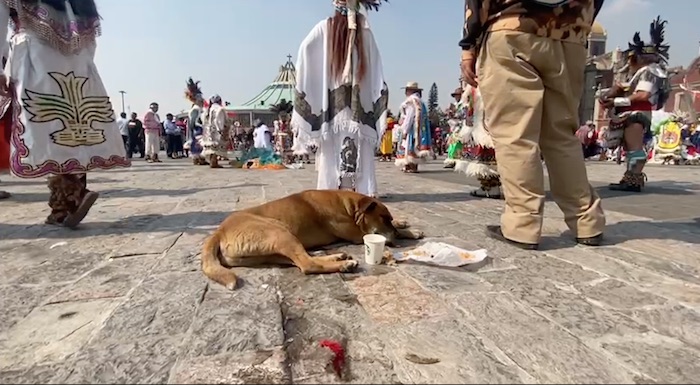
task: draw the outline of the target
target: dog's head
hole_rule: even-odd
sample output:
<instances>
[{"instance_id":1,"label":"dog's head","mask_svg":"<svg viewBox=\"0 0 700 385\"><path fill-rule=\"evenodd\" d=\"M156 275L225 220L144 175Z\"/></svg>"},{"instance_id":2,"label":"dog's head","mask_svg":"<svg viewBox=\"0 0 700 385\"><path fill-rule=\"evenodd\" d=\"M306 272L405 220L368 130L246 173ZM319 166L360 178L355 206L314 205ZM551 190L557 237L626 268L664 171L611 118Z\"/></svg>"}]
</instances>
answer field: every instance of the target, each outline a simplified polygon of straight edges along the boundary
<instances>
[{"instance_id":1,"label":"dog's head","mask_svg":"<svg viewBox=\"0 0 700 385\"><path fill-rule=\"evenodd\" d=\"M393 218L387 207L377 199L366 196L361 198L358 204L358 211L356 214L356 222L364 234L378 234L386 237L388 245L394 245L398 235L398 231L392 224Z\"/></svg>"}]
</instances>

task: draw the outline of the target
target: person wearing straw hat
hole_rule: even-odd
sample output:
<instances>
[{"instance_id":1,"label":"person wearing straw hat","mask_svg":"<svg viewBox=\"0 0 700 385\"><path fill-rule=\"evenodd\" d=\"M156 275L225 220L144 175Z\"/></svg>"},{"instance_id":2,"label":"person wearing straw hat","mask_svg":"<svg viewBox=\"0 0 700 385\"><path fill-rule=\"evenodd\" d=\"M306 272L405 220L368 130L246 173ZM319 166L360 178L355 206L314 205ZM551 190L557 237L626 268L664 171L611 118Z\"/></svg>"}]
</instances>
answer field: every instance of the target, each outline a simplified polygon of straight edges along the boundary
<instances>
[{"instance_id":1,"label":"person wearing straw hat","mask_svg":"<svg viewBox=\"0 0 700 385\"><path fill-rule=\"evenodd\" d=\"M461 71L464 82L479 89L483 102L487 127L492 137L505 201L505 207L499 226L486 226L487 236L523 249L537 249L541 238L545 192L542 156L546 164L553 198L563 212L565 221L579 244L594 246L601 245L605 223L601 200L589 183L580 143L574 134L579 124L578 109L584 86L584 72L587 54L586 45L594 20L602 6L604 0L464 0L465 19L462 40Z\"/></svg>"},{"instance_id":2,"label":"person wearing straw hat","mask_svg":"<svg viewBox=\"0 0 700 385\"><path fill-rule=\"evenodd\" d=\"M387 126L388 92L384 78L381 56L366 16L359 12L363 9L377 11L386 0L333 0L334 16L319 22L301 43L297 59L297 80L291 126L295 134L293 150L297 153L312 146L317 146L316 167L318 174L317 189L347 189L371 196L378 196L374 158L378 146Z\"/></svg>"},{"instance_id":3,"label":"person wearing straw hat","mask_svg":"<svg viewBox=\"0 0 700 385\"><path fill-rule=\"evenodd\" d=\"M398 147L395 164L404 172L409 173L417 173L419 164L426 162L427 158L433 155L431 133L427 106L421 99L423 89L419 86L417 82L408 82L404 88L407 99L401 104L401 119L400 123Z\"/></svg>"}]
</instances>

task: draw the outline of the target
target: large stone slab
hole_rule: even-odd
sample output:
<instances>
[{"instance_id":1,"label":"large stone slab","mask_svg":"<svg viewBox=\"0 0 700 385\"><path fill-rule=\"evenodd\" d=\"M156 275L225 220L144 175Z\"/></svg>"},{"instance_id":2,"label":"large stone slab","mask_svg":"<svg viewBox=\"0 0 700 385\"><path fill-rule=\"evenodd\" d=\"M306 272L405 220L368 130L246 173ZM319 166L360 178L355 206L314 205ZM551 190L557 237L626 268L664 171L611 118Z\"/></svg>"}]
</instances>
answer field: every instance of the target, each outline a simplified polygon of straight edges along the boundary
<instances>
[{"instance_id":1,"label":"large stone slab","mask_svg":"<svg viewBox=\"0 0 700 385\"><path fill-rule=\"evenodd\" d=\"M189 328L195 316L196 309L201 301L208 282L200 272L192 273L167 273L150 276L134 291L129 299L115 310L114 314L107 320L98 337L104 339L127 341L148 336L184 334Z\"/></svg>"},{"instance_id":2,"label":"large stone slab","mask_svg":"<svg viewBox=\"0 0 700 385\"><path fill-rule=\"evenodd\" d=\"M159 272L179 271L184 272L199 271L200 267L200 261L198 257L203 243L209 232L200 231L191 229L182 233L173 246L167 250L165 257L160 260L155 270Z\"/></svg>"},{"instance_id":3,"label":"large stone slab","mask_svg":"<svg viewBox=\"0 0 700 385\"><path fill-rule=\"evenodd\" d=\"M422 264L414 263L404 263L400 265L400 271L417 281L422 287L438 294L443 294L476 291L489 291L494 290L492 285L483 281L475 274L471 273L464 269L458 269L444 268Z\"/></svg>"},{"instance_id":4,"label":"large stone slab","mask_svg":"<svg viewBox=\"0 0 700 385\"><path fill-rule=\"evenodd\" d=\"M40 364L59 362L80 349L91 337L104 321L118 305L118 301L107 299L78 302L69 302L44 306L36 309L22 321L18 323L7 332L0 334L0 368L27 368Z\"/></svg>"},{"instance_id":5,"label":"large stone slab","mask_svg":"<svg viewBox=\"0 0 700 385\"><path fill-rule=\"evenodd\" d=\"M113 258L118 257L152 254L159 254L164 252L174 245L181 234L181 228L171 231L152 231L144 233L139 233L133 234L131 238L122 243L114 252L109 255Z\"/></svg>"},{"instance_id":6,"label":"large stone slab","mask_svg":"<svg viewBox=\"0 0 700 385\"><path fill-rule=\"evenodd\" d=\"M651 334L637 340L632 340L606 343L602 346L608 351L614 354L628 365L641 372L658 383L695 383L700 376L700 351L691 348L675 340L664 338Z\"/></svg>"},{"instance_id":7,"label":"large stone slab","mask_svg":"<svg viewBox=\"0 0 700 385\"><path fill-rule=\"evenodd\" d=\"M650 331L649 327L643 323L634 320L630 317L618 312L606 310L588 301L588 299L578 291L568 286L559 286L549 281L538 279L533 279L525 285L511 292L513 296L532 308L536 312L542 315L583 340L587 341L609 335L616 335L621 336L631 334L638 334Z\"/></svg>"},{"instance_id":8,"label":"large stone slab","mask_svg":"<svg viewBox=\"0 0 700 385\"><path fill-rule=\"evenodd\" d=\"M111 259L89 273L72 285L66 287L50 299L52 303L104 298L115 298L125 296L144 279L161 255L150 254L126 258Z\"/></svg>"},{"instance_id":9,"label":"large stone slab","mask_svg":"<svg viewBox=\"0 0 700 385\"><path fill-rule=\"evenodd\" d=\"M600 247L595 249L596 254L623 261L631 265L644 268L657 274L694 284L700 284L700 270L697 263L691 264L686 264L666 258L667 254L663 254L643 253L626 249L622 247L609 246L605 247Z\"/></svg>"},{"instance_id":10,"label":"large stone slab","mask_svg":"<svg viewBox=\"0 0 700 385\"><path fill-rule=\"evenodd\" d=\"M246 269L237 272L244 274L246 282L243 286L232 292L212 282L197 311L184 352L188 356L206 360L208 356L236 354L245 352L270 351L283 346L285 341L282 313L278 298L277 269Z\"/></svg>"},{"instance_id":11,"label":"large stone slab","mask_svg":"<svg viewBox=\"0 0 700 385\"><path fill-rule=\"evenodd\" d=\"M613 277L629 284L643 291L647 291L664 298L700 307L700 285L669 277L612 257L599 254L598 248L573 248L565 251L550 251L549 254L591 270L598 272L602 275Z\"/></svg>"},{"instance_id":12,"label":"large stone slab","mask_svg":"<svg viewBox=\"0 0 700 385\"><path fill-rule=\"evenodd\" d=\"M51 365L36 365L29 368L2 371L0 369L0 384L49 384L55 376L58 369L63 367L59 364L55 364Z\"/></svg>"},{"instance_id":13,"label":"large stone slab","mask_svg":"<svg viewBox=\"0 0 700 385\"><path fill-rule=\"evenodd\" d=\"M641 323L647 324L660 334L676 338L697 349L700 349L700 312L681 305L672 305L635 309L623 311L625 314Z\"/></svg>"},{"instance_id":14,"label":"large stone slab","mask_svg":"<svg viewBox=\"0 0 700 385\"><path fill-rule=\"evenodd\" d=\"M167 382L172 368L176 361L178 349L183 339L182 335L144 337L120 342L100 340L95 340L88 346L70 358L63 368L57 371L51 383L96 384L163 384Z\"/></svg>"},{"instance_id":15,"label":"large stone slab","mask_svg":"<svg viewBox=\"0 0 700 385\"><path fill-rule=\"evenodd\" d=\"M395 368L402 383L427 384L506 383L532 383L535 379L515 364L510 358L494 345L489 346L465 323L461 321L459 314L455 312L443 317L420 320L407 325L385 325L381 327L382 338L386 344L386 351L391 352Z\"/></svg>"},{"instance_id":16,"label":"large stone slab","mask_svg":"<svg viewBox=\"0 0 700 385\"><path fill-rule=\"evenodd\" d=\"M287 352L293 383L335 383L340 382L331 365L332 353L327 349L320 346L323 340L335 341L345 347L346 363L342 375L342 381L361 384L371 383L397 383L397 379L392 361L385 350L385 345L375 326L367 316L354 293L346 285L339 275L304 276L295 269L282 269L279 282L284 320L285 334L287 338Z\"/></svg>"},{"instance_id":17,"label":"large stone slab","mask_svg":"<svg viewBox=\"0 0 700 385\"><path fill-rule=\"evenodd\" d=\"M2 285L0 288L0 309L3 309L0 313L0 334L5 332L17 322L26 316L37 306L44 303L63 287L59 285Z\"/></svg>"},{"instance_id":18,"label":"large stone slab","mask_svg":"<svg viewBox=\"0 0 700 385\"><path fill-rule=\"evenodd\" d=\"M592 350L562 328L531 310L508 295L472 293L454 296L454 304L464 316L464 322L468 323L485 338L490 340L521 368L534 377L537 382L554 383L628 383L635 382L635 374L612 362L604 355Z\"/></svg>"},{"instance_id":19,"label":"large stone slab","mask_svg":"<svg viewBox=\"0 0 700 385\"><path fill-rule=\"evenodd\" d=\"M487 271L478 274L480 277L496 287L497 289L506 291L517 290L521 287L527 287L530 281L535 280L545 280L556 284L560 286L569 286L596 281L606 277L592 270L587 270L578 265L570 263L544 255L537 256L524 256L508 259L517 268L492 271Z\"/></svg>"},{"instance_id":20,"label":"large stone slab","mask_svg":"<svg viewBox=\"0 0 700 385\"><path fill-rule=\"evenodd\" d=\"M607 279L588 285L580 285L579 288L583 294L589 298L610 308L620 310L640 309L650 306L667 304L668 300L648 292L644 292L630 285L618 280L611 279Z\"/></svg>"},{"instance_id":21,"label":"large stone slab","mask_svg":"<svg viewBox=\"0 0 700 385\"><path fill-rule=\"evenodd\" d=\"M439 318L446 315L447 309L441 305L437 295L427 291L415 282L399 272L392 272L387 274L374 276L360 276L348 281L348 285L356 296L370 318L378 324L405 325L423 319Z\"/></svg>"},{"instance_id":22,"label":"large stone slab","mask_svg":"<svg viewBox=\"0 0 700 385\"><path fill-rule=\"evenodd\" d=\"M168 383L175 384L291 384L286 359L286 355L281 348L267 351L252 351L222 354L211 356L180 359Z\"/></svg>"}]
</instances>

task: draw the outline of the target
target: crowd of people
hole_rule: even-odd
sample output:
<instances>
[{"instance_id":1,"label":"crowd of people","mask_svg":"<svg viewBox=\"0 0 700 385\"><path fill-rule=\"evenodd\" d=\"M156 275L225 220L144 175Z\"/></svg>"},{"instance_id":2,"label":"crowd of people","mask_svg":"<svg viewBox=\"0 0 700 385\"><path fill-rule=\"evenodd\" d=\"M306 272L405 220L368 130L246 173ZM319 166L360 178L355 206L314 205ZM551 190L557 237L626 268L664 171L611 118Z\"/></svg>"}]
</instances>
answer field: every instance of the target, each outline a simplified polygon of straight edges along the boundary
<instances>
[{"instance_id":1,"label":"crowd of people","mask_svg":"<svg viewBox=\"0 0 700 385\"><path fill-rule=\"evenodd\" d=\"M238 165L279 165L295 156L303 158L316 151L317 189L347 189L379 198L375 169L375 152L378 147L383 161L392 159L404 173L416 173L424 162L447 145L447 165L479 179L481 186L472 196L506 200L500 225L487 226L486 235L523 249L537 249L540 240L545 192L542 162L547 164L552 194L579 245L600 245L606 220L599 195L589 185L583 156L599 153L598 138L605 137L605 148L624 150L626 167L621 181L610 185L613 190L640 192L644 186L648 144L652 137L652 113L665 103L670 90L666 68L669 47L664 40L665 21L658 18L651 24L649 42L636 35L625 52L625 66L618 75L624 78L600 95L600 104L610 112L610 123L604 135L588 124L576 133L588 34L604 0L582 0L551 5L552 1L465 0L465 22L460 42L462 87L455 91L448 136L432 129L420 85L410 81L404 88L397 122L388 115L389 92L384 75L380 50L362 9L378 11L387 0L332 0L333 14L317 23L301 43L297 57L297 83L291 118L278 121L273 131L260 121L249 131L231 123L218 95L205 99L198 83L189 78L185 94L192 106L186 119L177 120L170 114L161 122L156 102L141 116L113 118L113 109L93 61L100 20L94 0L7 0L0 2L0 18L11 26L12 39L0 38L7 63L2 76L2 160L12 173L23 178L49 177L51 213L46 222L74 227L83 219L99 194L87 189L87 171L130 166L134 154L156 163L162 142L170 158L189 156L195 164L218 168L233 150ZM53 84L70 85L81 93L69 99L55 93ZM85 119L62 112L89 109Z\"/></svg>"}]
</instances>

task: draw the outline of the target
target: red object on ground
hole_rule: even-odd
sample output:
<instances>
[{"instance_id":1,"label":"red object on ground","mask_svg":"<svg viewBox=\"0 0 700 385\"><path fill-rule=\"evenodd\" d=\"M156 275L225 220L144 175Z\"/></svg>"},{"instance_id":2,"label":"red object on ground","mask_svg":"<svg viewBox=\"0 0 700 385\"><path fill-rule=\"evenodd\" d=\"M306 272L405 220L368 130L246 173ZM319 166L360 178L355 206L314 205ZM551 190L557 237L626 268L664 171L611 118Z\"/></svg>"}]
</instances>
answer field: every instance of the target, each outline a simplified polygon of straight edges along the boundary
<instances>
[{"instance_id":1,"label":"red object on ground","mask_svg":"<svg viewBox=\"0 0 700 385\"><path fill-rule=\"evenodd\" d=\"M320 346L326 348L330 350L334 353L334 357L332 361L333 366L336 373L339 377L342 377L342 374L345 363L345 353L344 349L340 343L336 341L330 340L320 340Z\"/></svg>"}]
</instances>

